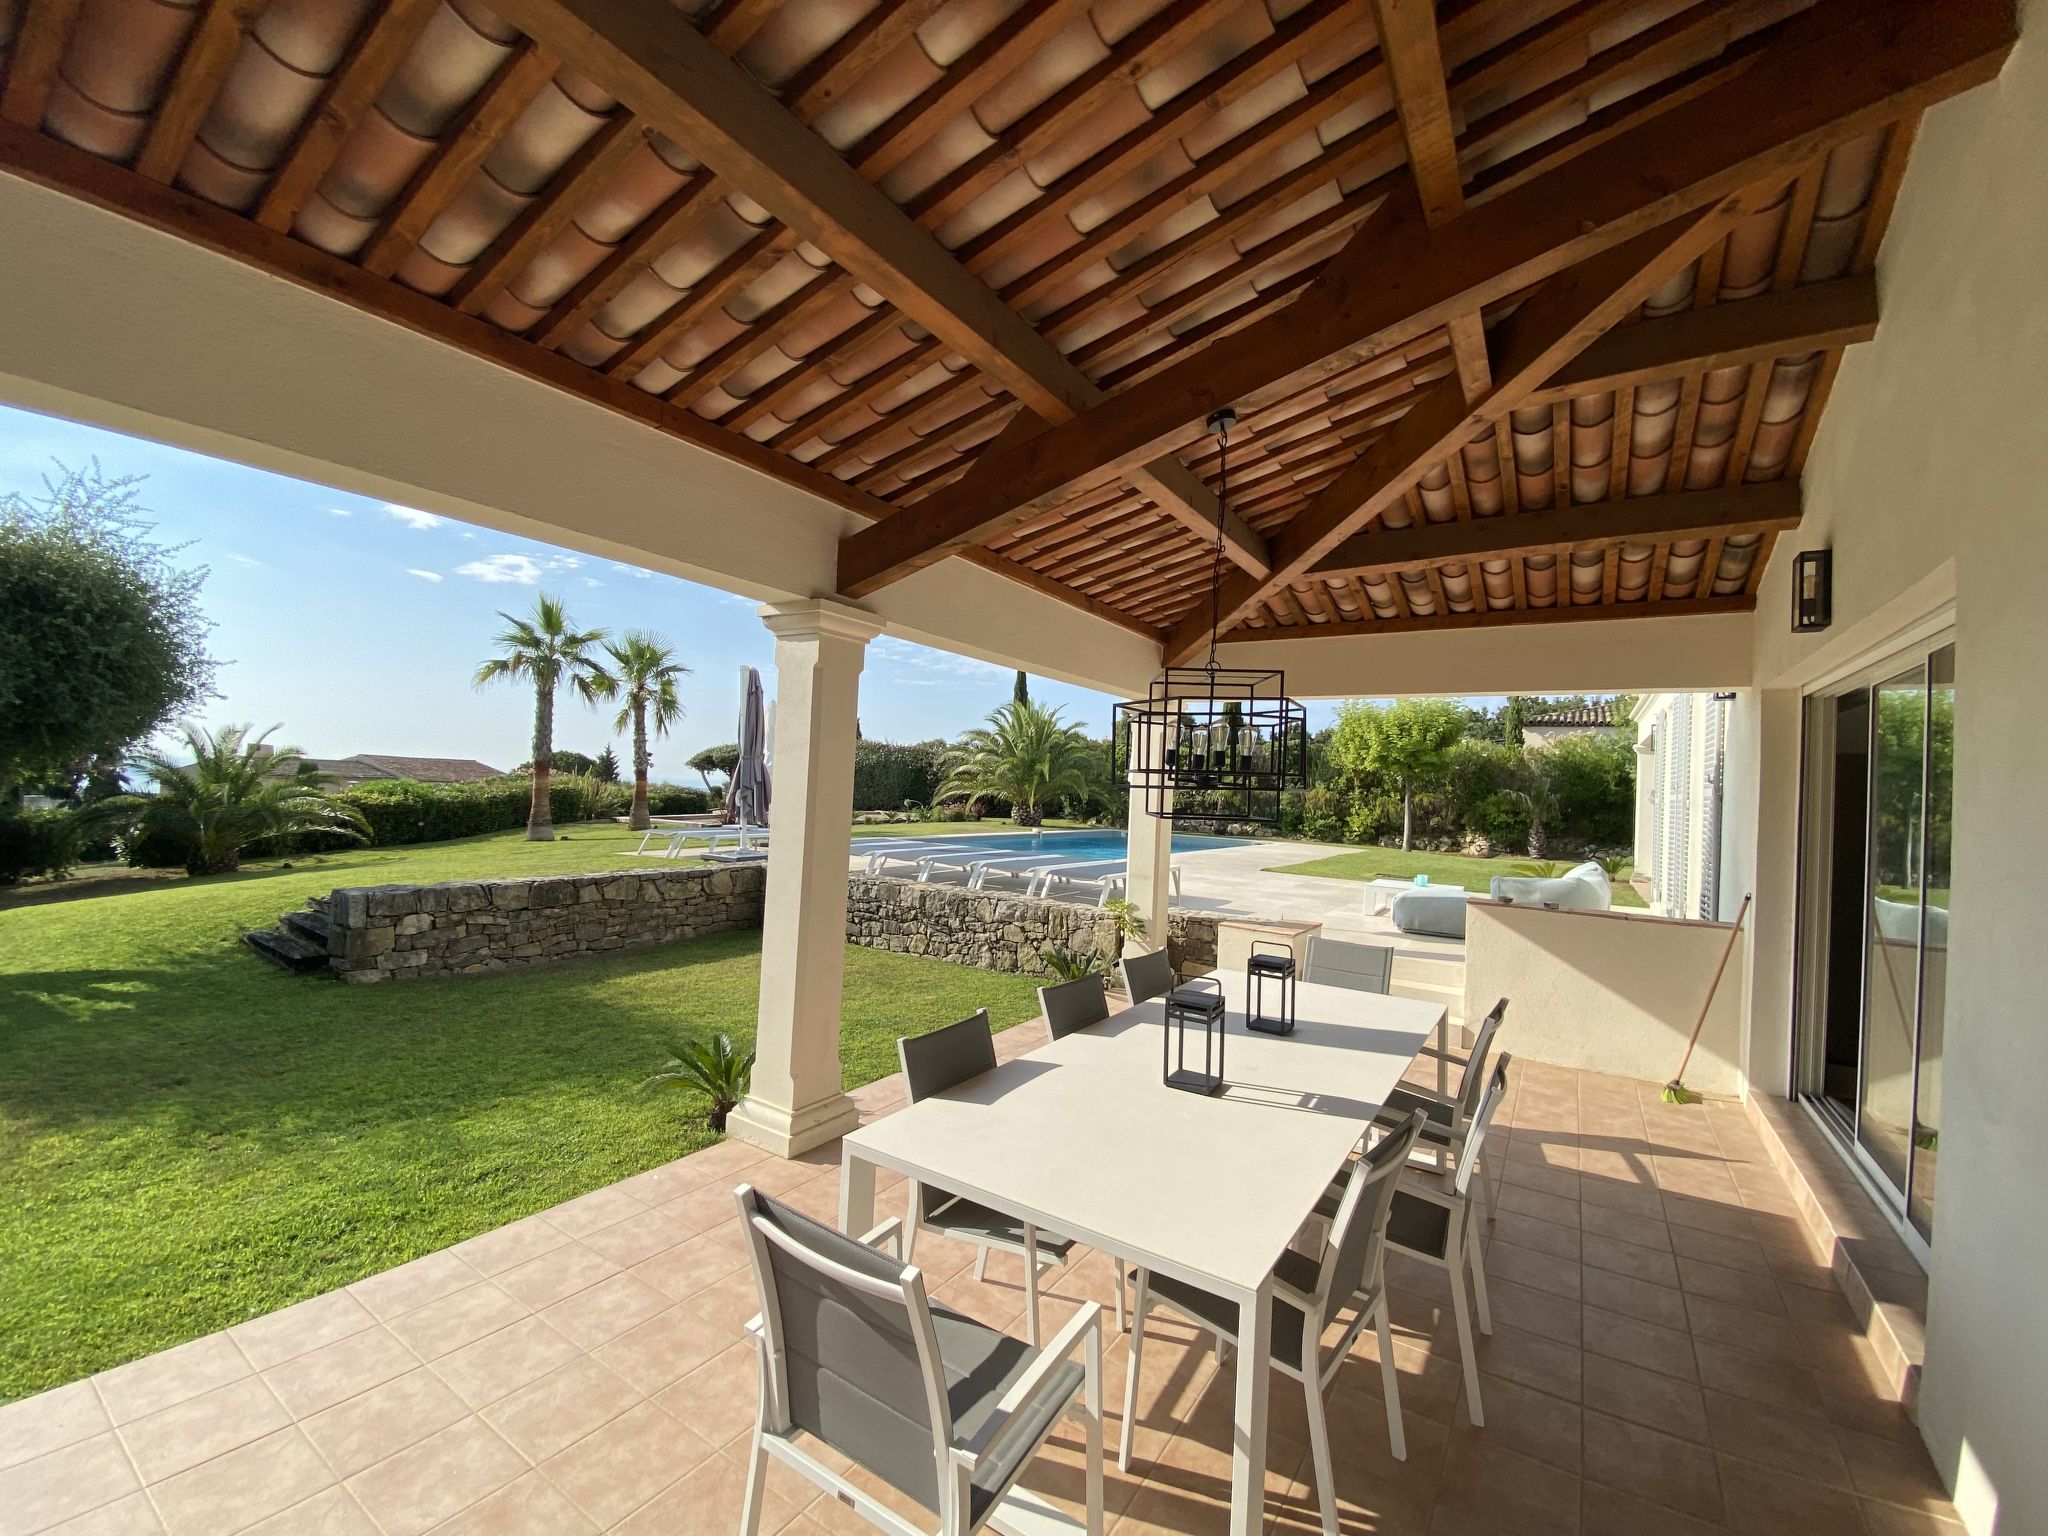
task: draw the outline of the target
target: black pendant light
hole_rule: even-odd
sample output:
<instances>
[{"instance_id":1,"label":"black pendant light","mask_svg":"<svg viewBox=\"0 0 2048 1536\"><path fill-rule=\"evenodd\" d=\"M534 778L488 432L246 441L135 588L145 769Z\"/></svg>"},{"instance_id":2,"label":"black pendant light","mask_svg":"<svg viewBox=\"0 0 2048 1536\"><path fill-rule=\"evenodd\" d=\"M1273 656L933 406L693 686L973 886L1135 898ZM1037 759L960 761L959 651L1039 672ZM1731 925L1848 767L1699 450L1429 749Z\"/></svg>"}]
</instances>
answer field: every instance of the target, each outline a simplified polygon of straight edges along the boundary
<instances>
[{"instance_id":1,"label":"black pendant light","mask_svg":"<svg viewBox=\"0 0 2048 1536\"><path fill-rule=\"evenodd\" d=\"M1308 739L1305 707L1287 696L1283 671L1223 668L1217 662L1224 553L1223 528L1228 506L1228 444L1237 413L1228 407L1213 413L1206 423L1220 444L1219 513L1211 583L1211 641L1205 666L1168 668L1153 681L1146 698L1118 704L1113 712L1117 775L1142 793L1147 814L1166 820L1278 825L1282 791L1307 787Z\"/></svg>"}]
</instances>

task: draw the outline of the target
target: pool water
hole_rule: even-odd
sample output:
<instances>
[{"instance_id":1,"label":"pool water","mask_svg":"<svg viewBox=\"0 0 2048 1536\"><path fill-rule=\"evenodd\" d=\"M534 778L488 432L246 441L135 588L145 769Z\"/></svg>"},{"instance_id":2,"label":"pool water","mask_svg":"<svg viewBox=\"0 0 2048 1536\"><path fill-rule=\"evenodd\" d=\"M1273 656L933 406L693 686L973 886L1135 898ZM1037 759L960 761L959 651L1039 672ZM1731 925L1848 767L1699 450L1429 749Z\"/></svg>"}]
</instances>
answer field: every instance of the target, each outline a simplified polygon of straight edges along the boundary
<instances>
[{"instance_id":1,"label":"pool water","mask_svg":"<svg viewBox=\"0 0 2048 1536\"><path fill-rule=\"evenodd\" d=\"M1127 856L1126 834L1116 829L1058 830L986 835L963 829L957 840L976 849L1023 853L1043 851L1050 856L1083 859L1122 859ZM1247 839L1176 833L1172 839L1172 851L1178 854L1243 845ZM935 842L954 840L950 834L934 833L929 840ZM855 838L853 846L857 854L863 839Z\"/></svg>"}]
</instances>

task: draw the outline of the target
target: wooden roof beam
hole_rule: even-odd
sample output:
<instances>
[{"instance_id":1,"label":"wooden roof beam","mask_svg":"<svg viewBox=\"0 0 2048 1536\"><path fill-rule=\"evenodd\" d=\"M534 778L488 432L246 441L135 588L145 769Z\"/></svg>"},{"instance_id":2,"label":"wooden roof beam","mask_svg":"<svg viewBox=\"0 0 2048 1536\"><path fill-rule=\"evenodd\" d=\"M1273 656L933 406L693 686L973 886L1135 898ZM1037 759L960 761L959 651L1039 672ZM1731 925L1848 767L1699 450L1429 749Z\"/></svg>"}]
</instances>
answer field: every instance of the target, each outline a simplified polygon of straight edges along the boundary
<instances>
[{"instance_id":1,"label":"wooden roof beam","mask_svg":"<svg viewBox=\"0 0 2048 1536\"><path fill-rule=\"evenodd\" d=\"M1270 623L1254 628L1241 628L1221 638L1222 646L1277 640L1311 638L1330 639L1354 636L1544 624L1620 621L1754 612L1757 600L1750 594L1737 594L1654 604L1642 601L1598 605L1485 609L1469 612L1444 612L1397 619L1365 619L1285 626Z\"/></svg>"},{"instance_id":2,"label":"wooden roof beam","mask_svg":"<svg viewBox=\"0 0 2048 1536\"><path fill-rule=\"evenodd\" d=\"M1797 481L1774 481L1751 486L1626 498L1513 517L1498 516L1366 533L1347 538L1307 572L1311 578L1383 575L1474 561L1608 549L1631 543L1663 543L1789 531L1801 521L1801 495Z\"/></svg>"},{"instance_id":3,"label":"wooden roof beam","mask_svg":"<svg viewBox=\"0 0 2048 1536\"><path fill-rule=\"evenodd\" d=\"M840 267L873 288L1049 421L1065 421L1100 404L1106 396L1041 334L674 10L626 0L505 0L498 12L551 53L598 81L647 122L689 147L727 183L772 212L784 225L829 254ZM1169 455L1152 455L1128 468L1129 478L1205 537L1223 520L1227 551L1248 572L1266 568L1265 540L1223 510L1200 480Z\"/></svg>"},{"instance_id":4,"label":"wooden roof beam","mask_svg":"<svg viewBox=\"0 0 2048 1536\"><path fill-rule=\"evenodd\" d=\"M1507 296L1629 238L1774 176L1788 177L1834 146L1995 77L2016 36L2006 0L1822 0L1740 73L1663 114L1631 126L1562 165L1474 206L1442 230L1429 231L1413 193L1392 195L1303 295L1311 326L1290 305L1142 381L1109 402L1006 453L995 499L940 492L908 514L850 536L841 546L840 591L863 596L1145 460L1197 437L1206 412L1227 403L1247 412L1351 367L1360 357L1413 340L1460 313Z\"/></svg>"}]
</instances>

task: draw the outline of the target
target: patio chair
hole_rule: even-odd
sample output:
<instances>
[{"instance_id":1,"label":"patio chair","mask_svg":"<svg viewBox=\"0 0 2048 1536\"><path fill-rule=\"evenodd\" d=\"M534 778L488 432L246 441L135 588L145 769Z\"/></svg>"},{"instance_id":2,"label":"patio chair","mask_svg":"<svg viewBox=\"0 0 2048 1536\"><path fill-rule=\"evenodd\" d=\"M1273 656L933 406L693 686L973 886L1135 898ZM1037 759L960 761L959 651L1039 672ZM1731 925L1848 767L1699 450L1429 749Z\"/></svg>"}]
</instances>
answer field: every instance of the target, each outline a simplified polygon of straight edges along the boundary
<instances>
[{"instance_id":1,"label":"patio chair","mask_svg":"<svg viewBox=\"0 0 2048 1536\"><path fill-rule=\"evenodd\" d=\"M1175 979L1172 964L1165 949L1144 953L1124 956L1119 963L1125 991L1134 1005L1165 994L1172 989Z\"/></svg>"},{"instance_id":2,"label":"patio chair","mask_svg":"<svg viewBox=\"0 0 2048 1536\"><path fill-rule=\"evenodd\" d=\"M1303 1384L1322 1525L1326 1536L1336 1536L1338 1526L1332 1457L1323 1398L1356 1338L1370 1323L1377 1331L1392 1455L1405 1460L1405 1438L1383 1272L1390 1213L1399 1197L1399 1178L1422 1122L1418 1114L1372 1149L1349 1180L1333 1214L1330 1235L1319 1260L1289 1249L1274 1271L1270 1345L1271 1366ZM1120 1468L1129 1470L1145 1325L1150 1310L1162 1304L1215 1336L1220 1347L1236 1344L1239 1313L1236 1303L1183 1281L1139 1268L1119 1454ZM1355 1310L1334 1344L1326 1349L1320 1344L1328 1325L1348 1304Z\"/></svg>"},{"instance_id":3,"label":"patio chair","mask_svg":"<svg viewBox=\"0 0 2048 1536\"><path fill-rule=\"evenodd\" d=\"M1102 978L1097 974L1038 988L1038 996L1051 1039L1057 1040L1107 1019L1109 1010Z\"/></svg>"},{"instance_id":4,"label":"patio chair","mask_svg":"<svg viewBox=\"0 0 2048 1536\"><path fill-rule=\"evenodd\" d=\"M1471 1053L1462 1059L1460 1082L1456 1092L1447 1098L1421 1086L1398 1086L1390 1092L1375 1123L1383 1129L1399 1124L1410 1112L1422 1112L1426 1121L1421 1140L1424 1147L1436 1154L1437 1165L1444 1170L1447 1185L1454 1171L1468 1156L1476 1165L1481 1158L1476 1144L1468 1148L1468 1132L1487 1083L1487 1063L1509 1002L1501 997L1485 1017L1477 1033ZM1473 1193L1484 1217L1488 1204L1484 1169Z\"/></svg>"},{"instance_id":5,"label":"patio chair","mask_svg":"<svg viewBox=\"0 0 2048 1536\"><path fill-rule=\"evenodd\" d=\"M1317 934L1310 941L1302 979L1309 982L1385 995L1389 992L1394 951L1391 947L1331 939Z\"/></svg>"},{"instance_id":6,"label":"patio chair","mask_svg":"<svg viewBox=\"0 0 2048 1536\"><path fill-rule=\"evenodd\" d=\"M1024 1262L1028 1337L1035 1347L1040 1337L1039 1276L1044 1269L1065 1265L1074 1246L1073 1240L1044 1233L1032 1224L951 1192L910 1181L905 1242L905 1261L912 1259L919 1231L930 1230L976 1246L975 1279L984 1279L990 1251L1014 1253ZM967 1019L920 1036L898 1038L898 1049L908 1100L912 1104L990 1071L997 1065L989 1016L985 1008Z\"/></svg>"},{"instance_id":7,"label":"patio chair","mask_svg":"<svg viewBox=\"0 0 2048 1536\"><path fill-rule=\"evenodd\" d=\"M768 1458L779 1460L892 1536L968 1536L985 1526L1004 1531L1084 1528L1045 1500L1014 1485L1062 1417L1079 1418L1086 1437L1086 1536L1103 1531L1102 1309L1085 1305L1042 1352L928 1299L920 1271L883 1253L899 1226L892 1220L861 1240L839 1233L744 1185L736 1193L761 1310L746 1327L758 1346L759 1410L750 1446L740 1536L759 1536ZM823 1459L818 1447L848 1459L938 1518L928 1534Z\"/></svg>"},{"instance_id":8,"label":"patio chair","mask_svg":"<svg viewBox=\"0 0 2048 1536\"><path fill-rule=\"evenodd\" d=\"M1404 1178L1395 1193L1387 1227L1387 1244L1395 1250L1446 1270L1451 1286L1471 1422L1475 1427L1484 1425L1479 1376L1464 1280L1469 1273L1480 1332L1492 1333L1482 1251L1477 1240L1473 1178L1481 1145L1506 1090L1510 1055L1502 1053L1466 1135L1470 1157L1455 1164L1448 1188L1431 1178ZM1316 1213L1333 1223L1342 1205L1327 1198ZM1365 1166L1394 1136L1389 1136L1355 1167Z\"/></svg>"}]
</instances>

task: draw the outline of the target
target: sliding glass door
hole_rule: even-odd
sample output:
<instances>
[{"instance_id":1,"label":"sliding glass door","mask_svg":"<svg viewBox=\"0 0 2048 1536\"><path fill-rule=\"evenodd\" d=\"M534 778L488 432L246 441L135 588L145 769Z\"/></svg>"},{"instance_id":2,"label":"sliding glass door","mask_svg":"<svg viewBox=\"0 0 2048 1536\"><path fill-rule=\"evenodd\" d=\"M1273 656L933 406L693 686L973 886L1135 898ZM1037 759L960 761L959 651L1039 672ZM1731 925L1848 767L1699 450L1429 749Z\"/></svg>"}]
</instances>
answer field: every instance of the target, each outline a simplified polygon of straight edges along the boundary
<instances>
[{"instance_id":1,"label":"sliding glass door","mask_svg":"<svg viewBox=\"0 0 2048 1536\"><path fill-rule=\"evenodd\" d=\"M1800 1085L1921 1237L1931 1237L1939 1143L1953 771L1954 645L1939 637L1810 698L1807 706L1801 949Z\"/></svg>"}]
</instances>

